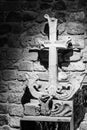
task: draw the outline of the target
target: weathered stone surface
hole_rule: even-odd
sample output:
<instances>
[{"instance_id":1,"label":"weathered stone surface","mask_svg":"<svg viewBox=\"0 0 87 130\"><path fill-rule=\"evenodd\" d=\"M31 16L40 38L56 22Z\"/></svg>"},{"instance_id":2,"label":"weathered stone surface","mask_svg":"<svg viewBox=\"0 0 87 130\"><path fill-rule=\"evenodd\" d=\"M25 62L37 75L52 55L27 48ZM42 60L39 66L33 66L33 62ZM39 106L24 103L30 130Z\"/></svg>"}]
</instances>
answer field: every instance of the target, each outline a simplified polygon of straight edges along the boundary
<instances>
[{"instance_id":1,"label":"weathered stone surface","mask_svg":"<svg viewBox=\"0 0 87 130\"><path fill-rule=\"evenodd\" d=\"M87 83L87 76L86 74L83 80L83 84L86 83Z\"/></svg>"},{"instance_id":2,"label":"weathered stone surface","mask_svg":"<svg viewBox=\"0 0 87 130\"><path fill-rule=\"evenodd\" d=\"M26 76L24 70L23 72L19 71L18 73L17 80L20 81L25 81L26 80Z\"/></svg>"},{"instance_id":3,"label":"weathered stone surface","mask_svg":"<svg viewBox=\"0 0 87 130\"><path fill-rule=\"evenodd\" d=\"M82 121L84 122L81 122L79 130L87 130L87 121Z\"/></svg>"},{"instance_id":4,"label":"weathered stone surface","mask_svg":"<svg viewBox=\"0 0 87 130\"><path fill-rule=\"evenodd\" d=\"M62 67L63 70L70 71L84 71L85 69L85 64L81 61L77 61L79 62L72 62L67 66L69 67Z\"/></svg>"},{"instance_id":5,"label":"weathered stone surface","mask_svg":"<svg viewBox=\"0 0 87 130\"><path fill-rule=\"evenodd\" d=\"M44 66L39 63L41 62L35 62L34 65L34 70L37 71L46 71L45 67Z\"/></svg>"},{"instance_id":6,"label":"weathered stone surface","mask_svg":"<svg viewBox=\"0 0 87 130\"><path fill-rule=\"evenodd\" d=\"M8 86L7 83L6 83L3 81L1 81L0 84L0 93L5 92L9 91L8 90Z\"/></svg>"},{"instance_id":7,"label":"weathered stone surface","mask_svg":"<svg viewBox=\"0 0 87 130\"><path fill-rule=\"evenodd\" d=\"M0 102L2 103L6 103L8 98L8 93L0 93Z\"/></svg>"},{"instance_id":8,"label":"weathered stone surface","mask_svg":"<svg viewBox=\"0 0 87 130\"><path fill-rule=\"evenodd\" d=\"M22 82L15 81L12 81L8 82L8 87L10 91L11 92L15 92L13 93L19 92L23 92L23 86Z\"/></svg>"},{"instance_id":9,"label":"weathered stone surface","mask_svg":"<svg viewBox=\"0 0 87 130\"><path fill-rule=\"evenodd\" d=\"M24 50L23 55L23 60L32 61L37 61L38 59L38 52L29 52L29 50Z\"/></svg>"},{"instance_id":10,"label":"weathered stone surface","mask_svg":"<svg viewBox=\"0 0 87 130\"><path fill-rule=\"evenodd\" d=\"M24 105L24 114L28 116L36 116L40 115L40 106L39 108L38 104L37 104L28 103Z\"/></svg>"},{"instance_id":11,"label":"weathered stone surface","mask_svg":"<svg viewBox=\"0 0 87 130\"><path fill-rule=\"evenodd\" d=\"M7 114L8 112L8 105L4 103L0 103L0 114Z\"/></svg>"},{"instance_id":12,"label":"weathered stone surface","mask_svg":"<svg viewBox=\"0 0 87 130\"><path fill-rule=\"evenodd\" d=\"M22 20L25 22L34 20L38 15L38 13L33 11L23 11L22 14Z\"/></svg>"},{"instance_id":13,"label":"weathered stone surface","mask_svg":"<svg viewBox=\"0 0 87 130\"><path fill-rule=\"evenodd\" d=\"M32 71L33 69L33 62L24 61L24 62L19 63L18 70L23 71Z\"/></svg>"},{"instance_id":14,"label":"weathered stone surface","mask_svg":"<svg viewBox=\"0 0 87 130\"><path fill-rule=\"evenodd\" d=\"M9 48L7 51L7 58L10 60L19 60L22 56L22 49L14 48Z\"/></svg>"},{"instance_id":15,"label":"weathered stone surface","mask_svg":"<svg viewBox=\"0 0 87 130\"><path fill-rule=\"evenodd\" d=\"M75 52L70 52L64 55L64 60L67 61L79 61L81 58L81 53L79 52L77 52L73 51Z\"/></svg>"},{"instance_id":16,"label":"weathered stone surface","mask_svg":"<svg viewBox=\"0 0 87 130\"><path fill-rule=\"evenodd\" d=\"M84 11L79 11L81 12L73 12L69 14L71 15L68 15L70 21L83 21L85 17L85 15Z\"/></svg>"},{"instance_id":17,"label":"weathered stone surface","mask_svg":"<svg viewBox=\"0 0 87 130\"><path fill-rule=\"evenodd\" d=\"M20 48L21 46L19 36L19 34L10 34L8 38L8 46L10 47L12 47L15 48L13 47L18 48L16 47Z\"/></svg>"},{"instance_id":18,"label":"weathered stone surface","mask_svg":"<svg viewBox=\"0 0 87 130\"><path fill-rule=\"evenodd\" d=\"M8 124L8 117L4 114L0 114L0 124L1 126L4 125Z\"/></svg>"},{"instance_id":19,"label":"weathered stone surface","mask_svg":"<svg viewBox=\"0 0 87 130\"><path fill-rule=\"evenodd\" d=\"M11 130L11 129L8 125L4 125L3 127L2 125L2 130Z\"/></svg>"},{"instance_id":20,"label":"weathered stone surface","mask_svg":"<svg viewBox=\"0 0 87 130\"><path fill-rule=\"evenodd\" d=\"M20 127L20 119L22 118L18 117L14 116L15 117L10 117L9 120L9 125L12 127Z\"/></svg>"},{"instance_id":21,"label":"weathered stone surface","mask_svg":"<svg viewBox=\"0 0 87 130\"><path fill-rule=\"evenodd\" d=\"M61 34L65 31L66 23L63 23L59 25L58 28L58 33Z\"/></svg>"},{"instance_id":22,"label":"weathered stone surface","mask_svg":"<svg viewBox=\"0 0 87 130\"><path fill-rule=\"evenodd\" d=\"M23 116L23 106L21 105L11 104L9 107L9 114L12 116L21 116L19 117Z\"/></svg>"},{"instance_id":23,"label":"weathered stone surface","mask_svg":"<svg viewBox=\"0 0 87 130\"><path fill-rule=\"evenodd\" d=\"M43 81L48 81L48 72L40 72L39 74L38 72L39 79Z\"/></svg>"},{"instance_id":24,"label":"weathered stone surface","mask_svg":"<svg viewBox=\"0 0 87 130\"><path fill-rule=\"evenodd\" d=\"M82 24L74 22L69 22L67 25L67 33L73 35L77 35L84 34L84 26Z\"/></svg>"},{"instance_id":25,"label":"weathered stone surface","mask_svg":"<svg viewBox=\"0 0 87 130\"><path fill-rule=\"evenodd\" d=\"M16 80L17 76L16 70L3 70L2 74L3 80L7 80L5 81L10 80Z\"/></svg>"},{"instance_id":26,"label":"weathered stone surface","mask_svg":"<svg viewBox=\"0 0 87 130\"><path fill-rule=\"evenodd\" d=\"M21 99L23 95L23 93L9 93L8 97L8 101L9 103L13 103L20 104L21 103Z\"/></svg>"}]
</instances>

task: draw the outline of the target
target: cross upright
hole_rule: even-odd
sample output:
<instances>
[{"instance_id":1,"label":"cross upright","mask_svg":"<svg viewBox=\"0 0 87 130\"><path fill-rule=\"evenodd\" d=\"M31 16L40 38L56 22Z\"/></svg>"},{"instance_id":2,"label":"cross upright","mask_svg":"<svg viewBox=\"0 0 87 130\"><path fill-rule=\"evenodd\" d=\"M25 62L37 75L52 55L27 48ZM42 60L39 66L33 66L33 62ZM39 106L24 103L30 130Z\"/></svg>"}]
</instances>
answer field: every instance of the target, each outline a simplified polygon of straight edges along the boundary
<instances>
[{"instance_id":1,"label":"cross upright","mask_svg":"<svg viewBox=\"0 0 87 130\"><path fill-rule=\"evenodd\" d=\"M60 48L65 49L63 48L67 48L66 44L64 44L57 40L57 19L53 17L49 17L49 16L50 15L46 14L43 16L48 20L49 30L49 40L43 45L47 48L49 48L49 86L48 91L50 95L55 95L56 89L57 91L58 81L58 56L57 52L59 51L56 51Z\"/></svg>"}]
</instances>

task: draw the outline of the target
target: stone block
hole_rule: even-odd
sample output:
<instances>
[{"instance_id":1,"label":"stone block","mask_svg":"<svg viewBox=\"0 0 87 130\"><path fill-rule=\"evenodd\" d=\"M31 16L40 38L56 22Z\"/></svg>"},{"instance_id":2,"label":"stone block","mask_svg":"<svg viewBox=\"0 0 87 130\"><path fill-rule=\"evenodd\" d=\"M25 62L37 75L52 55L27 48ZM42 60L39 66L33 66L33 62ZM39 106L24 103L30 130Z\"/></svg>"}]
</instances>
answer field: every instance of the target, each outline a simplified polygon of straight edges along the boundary
<instances>
[{"instance_id":1,"label":"stone block","mask_svg":"<svg viewBox=\"0 0 87 130\"><path fill-rule=\"evenodd\" d=\"M19 71L18 73L17 80L20 81L25 81L26 80L26 76L24 70L23 72Z\"/></svg>"},{"instance_id":2,"label":"stone block","mask_svg":"<svg viewBox=\"0 0 87 130\"><path fill-rule=\"evenodd\" d=\"M2 103L6 103L8 98L8 93L0 93L0 102Z\"/></svg>"},{"instance_id":3,"label":"stone block","mask_svg":"<svg viewBox=\"0 0 87 130\"><path fill-rule=\"evenodd\" d=\"M65 31L66 23L63 23L59 25L58 28L58 33L61 34Z\"/></svg>"},{"instance_id":4,"label":"stone block","mask_svg":"<svg viewBox=\"0 0 87 130\"><path fill-rule=\"evenodd\" d=\"M13 117L9 117L9 125L12 127L20 127L20 119L22 118L14 116Z\"/></svg>"},{"instance_id":5,"label":"stone block","mask_svg":"<svg viewBox=\"0 0 87 130\"><path fill-rule=\"evenodd\" d=\"M11 103L21 104L21 99L23 95L23 93L9 93L8 98L8 102Z\"/></svg>"},{"instance_id":6,"label":"stone block","mask_svg":"<svg viewBox=\"0 0 87 130\"><path fill-rule=\"evenodd\" d=\"M41 62L35 62L34 65L34 70L37 71L42 71L42 72L46 71L45 67L44 66L39 63Z\"/></svg>"},{"instance_id":7,"label":"stone block","mask_svg":"<svg viewBox=\"0 0 87 130\"><path fill-rule=\"evenodd\" d=\"M9 48L7 51L7 59L12 60L20 60L18 59L22 58L22 49L16 48Z\"/></svg>"},{"instance_id":8,"label":"stone block","mask_svg":"<svg viewBox=\"0 0 87 130\"><path fill-rule=\"evenodd\" d=\"M71 15L68 15L70 21L81 21L85 19L85 15L84 11L81 11L77 12L73 12L69 14Z\"/></svg>"},{"instance_id":9,"label":"stone block","mask_svg":"<svg viewBox=\"0 0 87 130\"><path fill-rule=\"evenodd\" d=\"M16 93L19 92L23 92L23 86L22 82L14 81L9 81L8 83L8 87L11 93L12 92Z\"/></svg>"},{"instance_id":10,"label":"stone block","mask_svg":"<svg viewBox=\"0 0 87 130\"><path fill-rule=\"evenodd\" d=\"M64 59L66 62L69 61L75 62L81 60L81 54L82 53L78 52L73 51L75 52L70 52L64 55Z\"/></svg>"},{"instance_id":11,"label":"stone block","mask_svg":"<svg viewBox=\"0 0 87 130\"><path fill-rule=\"evenodd\" d=\"M38 104L32 103L28 103L24 105L24 114L27 116L36 116L40 115L40 106L39 108Z\"/></svg>"},{"instance_id":12,"label":"stone block","mask_svg":"<svg viewBox=\"0 0 87 130\"><path fill-rule=\"evenodd\" d=\"M73 35L79 35L84 34L85 31L84 28L83 24L74 22L69 22L67 25L67 33Z\"/></svg>"},{"instance_id":13,"label":"stone block","mask_svg":"<svg viewBox=\"0 0 87 130\"><path fill-rule=\"evenodd\" d=\"M80 71L85 71L85 64L81 61L77 61L79 62L71 62L67 67L63 66L62 69L66 71L73 71L73 72L77 71L82 72ZM63 65L63 64L62 63L62 65Z\"/></svg>"},{"instance_id":14,"label":"stone block","mask_svg":"<svg viewBox=\"0 0 87 130\"><path fill-rule=\"evenodd\" d=\"M33 71L33 62L24 61L24 62L19 63L18 70L23 71Z\"/></svg>"},{"instance_id":15,"label":"stone block","mask_svg":"<svg viewBox=\"0 0 87 130\"><path fill-rule=\"evenodd\" d=\"M84 122L81 122L79 130L87 130L87 121L82 121Z\"/></svg>"},{"instance_id":16,"label":"stone block","mask_svg":"<svg viewBox=\"0 0 87 130\"><path fill-rule=\"evenodd\" d=\"M23 116L23 106L21 105L11 104L9 107L9 114L12 116L21 116L19 117Z\"/></svg>"},{"instance_id":17,"label":"stone block","mask_svg":"<svg viewBox=\"0 0 87 130\"><path fill-rule=\"evenodd\" d=\"M49 77L47 72L40 72L39 74L38 72L39 80L45 81L49 81L48 80Z\"/></svg>"},{"instance_id":18,"label":"stone block","mask_svg":"<svg viewBox=\"0 0 87 130\"><path fill-rule=\"evenodd\" d=\"M2 125L2 130L10 130L12 129L8 126L10 125L4 125L3 127Z\"/></svg>"},{"instance_id":19,"label":"stone block","mask_svg":"<svg viewBox=\"0 0 87 130\"><path fill-rule=\"evenodd\" d=\"M31 52L27 51L29 52L25 51L23 53L23 60L32 61L37 61L38 59L38 52Z\"/></svg>"},{"instance_id":20,"label":"stone block","mask_svg":"<svg viewBox=\"0 0 87 130\"><path fill-rule=\"evenodd\" d=\"M3 80L7 80L5 81L10 80L16 80L17 79L17 75L16 70L3 70L2 73Z\"/></svg>"},{"instance_id":21,"label":"stone block","mask_svg":"<svg viewBox=\"0 0 87 130\"><path fill-rule=\"evenodd\" d=\"M0 114L0 126L2 126L8 124L8 119L7 115L3 114Z\"/></svg>"},{"instance_id":22,"label":"stone block","mask_svg":"<svg viewBox=\"0 0 87 130\"><path fill-rule=\"evenodd\" d=\"M7 83L6 83L2 81L0 81L0 93L7 92L8 91L8 87Z\"/></svg>"},{"instance_id":23,"label":"stone block","mask_svg":"<svg viewBox=\"0 0 87 130\"><path fill-rule=\"evenodd\" d=\"M8 105L4 103L0 103L0 114L7 114L8 112Z\"/></svg>"}]
</instances>

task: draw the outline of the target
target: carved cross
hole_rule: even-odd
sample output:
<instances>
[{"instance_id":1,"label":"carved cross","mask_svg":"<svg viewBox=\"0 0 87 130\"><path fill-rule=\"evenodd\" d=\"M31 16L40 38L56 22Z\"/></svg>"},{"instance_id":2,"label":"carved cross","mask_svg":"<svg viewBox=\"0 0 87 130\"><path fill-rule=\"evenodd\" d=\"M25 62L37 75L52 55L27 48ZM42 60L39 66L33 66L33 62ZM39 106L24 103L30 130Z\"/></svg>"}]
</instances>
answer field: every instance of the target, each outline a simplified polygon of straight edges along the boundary
<instances>
[{"instance_id":1,"label":"carved cross","mask_svg":"<svg viewBox=\"0 0 87 130\"><path fill-rule=\"evenodd\" d=\"M60 48L67 48L66 44L62 44L62 43L57 41L57 19L53 17L49 17L49 16L50 15L46 14L43 16L48 20L49 30L49 40L45 43L45 47L49 48L49 86L48 91L50 95L54 95L57 89L58 82L57 78L58 80L58 57L57 50Z\"/></svg>"}]
</instances>

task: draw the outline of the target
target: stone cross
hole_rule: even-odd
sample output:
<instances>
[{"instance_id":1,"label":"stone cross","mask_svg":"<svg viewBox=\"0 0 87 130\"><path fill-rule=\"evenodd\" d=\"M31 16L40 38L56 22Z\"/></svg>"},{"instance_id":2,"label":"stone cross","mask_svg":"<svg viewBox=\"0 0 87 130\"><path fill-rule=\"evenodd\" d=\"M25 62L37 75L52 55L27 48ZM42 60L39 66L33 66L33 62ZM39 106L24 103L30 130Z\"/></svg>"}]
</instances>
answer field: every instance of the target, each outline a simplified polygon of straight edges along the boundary
<instances>
[{"instance_id":1,"label":"stone cross","mask_svg":"<svg viewBox=\"0 0 87 130\"><path fill-rule=\"evenodd\" d=\"M50 15L46 14L43 16L48 20L49 30L49 39L45 44L44 46L48 48L49 48L49 86L48 91L50 95L54 95L57 89L58 81L58 58L57 54L58 56L58 51L56 51L60 48L67 48L66 44L64 44L60 42L58 42L57 37L57 19L53 17L49 17L49 16Z\"/></svg>"}]
</instances>

